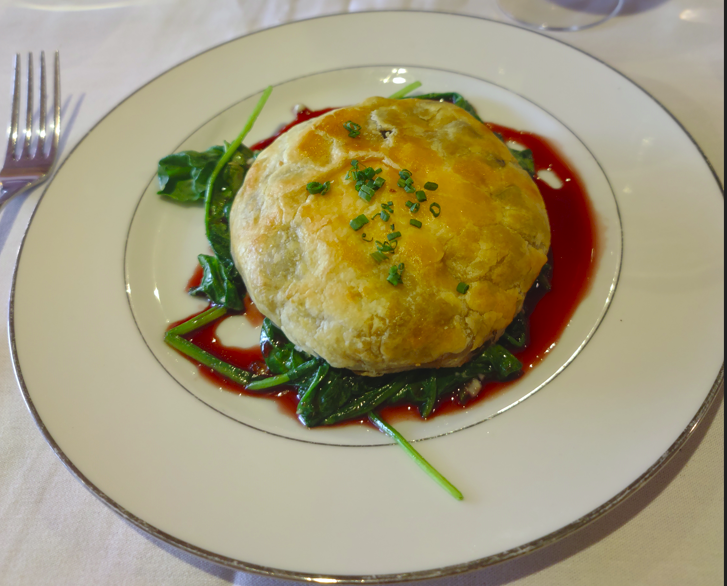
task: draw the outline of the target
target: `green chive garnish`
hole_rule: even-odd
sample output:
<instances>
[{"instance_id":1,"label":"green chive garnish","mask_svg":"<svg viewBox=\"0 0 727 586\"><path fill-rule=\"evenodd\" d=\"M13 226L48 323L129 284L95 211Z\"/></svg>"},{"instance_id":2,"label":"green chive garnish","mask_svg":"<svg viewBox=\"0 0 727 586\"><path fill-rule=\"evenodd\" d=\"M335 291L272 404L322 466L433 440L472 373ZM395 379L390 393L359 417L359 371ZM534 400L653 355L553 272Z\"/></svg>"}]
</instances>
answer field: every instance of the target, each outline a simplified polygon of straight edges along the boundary
<instances>
[{"instance_id":1,"label":"green chive garnish","mask_svg":"<svg viewBox=\"0 0 727 586\"><path fill-rule=\"evenodd\" d=\"M400 179L401 178L405 180L409 179L411 176L412 175L410 171L406 169L404 169L399 172Z\"/></svg>"},{"instance_id":2,"label":"green chive garnish","mask_svg":"<svg viewBox=\"0 0 727 586\"><path fill-rule=\"evenodd\" d=\"M354 169L358 169L358 164L359 164L358 160L351 160L351 165Z\"/></svg>"},{"instance_id":3,"label":"green chive garnish","mask_svg":"<svg viewBox=\"0 0 727 586\"><path fill-rule=\"evenodd\" d=\"M381 188L384 184L385 183L385 179L382 177L377 177L374 181L374 185L376 189L377 189Z\"/></svg>"},{"instance_id":4,"label":"green chive garnish","mask_svg":"<svg viewBox=\"0 0 727 586\"><path fill-rule=\"evenodd\" d=\"M366 185L364 185L359 188L358 194L361 198L368 202L371 200L375 192L375 190L370 187Z\"/></svg>"},{"instance_id":5,"label":"green chive garnish","mask_svg":"<svg viewBox=\"0 0 727 586\"><path fill-rule=\"evenodd\" d=\"M438 186L438 184L431 182L426 182L424 185L424 189L431 191L433 191L437 190Z\"/></svg>"},{"instance_id":6,"label":"green chive garnish","mask_svg":"<svg viewBox=\"0 0 727 586\"><path fill-rule=\"evenodd\" d=\"M412 187L414 186L407 185L404 187L404 191L407 193L414 193L416 192L416 188Z\"/></svg>"},{"instance_id":7,"label":"green chive garnish","mask_svg":"<svg viewBox=\"0 0 727 586\"><path fill-rule=\"evenodd\" d=\"M404 268L404 264L402 263L397 266L392 266L389 271L389 274L386 281L390 282L392 285L396 286L402 282L402 275Z\"/></svg>"},{"instance_id":8,"label":"green chive garnish","mask_svg":"<svg viewBox=\"0 0 727 586\"><path fill-rule=\"evenodd\" d=\"M379 212L379 215L384 222L388 221L390 217L390 216L388 212L384 210L384 211Z\"/></svg>"},{"instance_id":9,"label":"green chive garnish","mask_svg":"<svg viewBox=\"0 0 727 586\"><path fill-rule=\"evenodd\" d=\"M376 241L377 251L384 253L393 253L398 245L398 241L394 239L393 246L388 242L384 242Z\"/></svg>"},{"instance_id":10,"label":"green chive garnish","mask_svg":"<svg viewBox=\"0 0 727 586\"><path fill-rule=\"evenodd\" d=\"M410 220L409 224L417 228L421 228L422 227L422 223L419 221L415 219L410 219Z\"/></svg>"},{"instance_id":11,"label":"green chive garnish","mask_svg":"<svg viewBox=\"0 0 727 586\"><path fill-rule=\"evenodd\" d=\"M394 232L387 234L387 240L391 241L401 237L401 232L397 231L395 232Z\"/></svg>"},{"instance_id":12,"label":"green chive garnish","mask_svg":"<svg viewBox=\"0 0 727 586\"><path fill-rule=\"evenodd\" d=\"M367 236L366 233L363 233L362 235L362 239L366 242L373 242L373 238L367 239L366 236Z\"/></svg>"},{"instance_id":13,"label":"green chive garnish","mask_svg":"<svg viewBox=\"0 0 727 586\"><path fill-rule=\"evenodd\" d=\"M354 138L358 137L360 135L361 127L360 125L349 120L343 124L344 129L348 131L348 136Z\"/></svg>"},{"instance_id":14,"label":"green chive garnish","mask_svg":"<svg viewBox=\"0 0 727 586\"><path fill-rule=\"evenodd\" d=\"M438 217L440 215L441 211L441 206L437 203L435 202L430 205L430 211L434 217Z\"/></svg>"},{"instance_id":15,"label":"green chive garnish","mask_svg":"<svg viewBox=\"0 0 727 586\"><path fill-rule=\"evenodd\" d=\"M468 290L470 286L464 282L460 282L457 286L457 292L461 294L465 294Z\"/></svg>"},{"instance_id":16,"label":"green chive garnish","mask_svg":"<svg viewBox=\"0 0 727 586\"><path fill-rule=\"evenodd\" d=\"M306 187L307 191L311 194L326 194L330 188L331 184L329 180L322 184L314 181L307 184Z\"/></svg>"},{"instance_id":17,"label":"green chive garnish","mask_svg":"<svg viewBox=\"0 0 727 586\"><path fill-rule=\"evenodd\" d=\"M405 180L400 178L397 183L398 187L403 188L406 186L405 181Z\"/></svg>"},{"instance_id":18,"label":"green chive garnish","mask_svg":"<svg viewBox=\"0 0 727 586\"><path fill-rule=\"evenodd\" d=\"M423 202L427 200L427 199L426 195L424 191L417 191L415 194L417 199L419 202Z\"/></svg>"},{"instance_id":19,"label":"green chive garnish","mask_svg":"<svg viewBox=\"0 0 727 586\"><path fill-rule=\"evenodd\" d=\"M377 251L378 252L371 253L371 255L370 255L377 263L381 263L382 261L386 260L386 256L382 253Z\"/></svg>"},{"instance_id":20,"label":"green chive garnish","mask_svg":"<svg viewBox=\"0 0 727 586\"><path fill-rule=\"evenodd\" d=\"M363 227L366 224L370 221L363 214L350 221L350 227L356 231Z\"/></svg>"}]
</instances>

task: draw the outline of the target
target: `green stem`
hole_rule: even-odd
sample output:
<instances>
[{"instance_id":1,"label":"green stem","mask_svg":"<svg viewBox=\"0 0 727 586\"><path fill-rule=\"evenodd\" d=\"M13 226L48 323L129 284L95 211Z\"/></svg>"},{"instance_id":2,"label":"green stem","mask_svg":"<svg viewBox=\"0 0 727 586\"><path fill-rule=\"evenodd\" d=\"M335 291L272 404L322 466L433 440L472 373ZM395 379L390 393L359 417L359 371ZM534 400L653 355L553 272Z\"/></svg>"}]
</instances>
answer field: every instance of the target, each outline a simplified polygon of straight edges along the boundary
<instances>
[{"instance_id":1,"label":"green stem","mask_svg":"<svg viewBox=\"0 0 727 586\"><path fill-rule=\"evenodd\" d=\"M398 392L405 384L403 379L398 378L388 384L372 392L367 393L355 401L330 415L324 420L323 425L331 425L354 418L363 416L368 414L378 407L386 402Z\"/></svg>"},{"instance_id":2,"label":"green stem","mask_svg":"<svg viewBox=\"0 0 727 586\"><path fill-rule=\"evenodd\" d=\"M273 90L272 86L268 86L264 91L242 131L238 136L227 148L224 154L217 163L207 182L205 197L205 212L206 218L209 214L209 209L212 199L212 194L216 180L219 174L232 157L252 128L260 113Z\"/></svg>"},{"instance_id":3,"label":"green stem","mask_svg":"<svg viewBox=\"0 0 727 586\"><path fill-rule=\"evenodd\" d=\"M208 367L232 381L245 387L249 390L258 390L252 387L257 383L270 379L263 377L255 377L245 370L229 364L200 348L190 341L182 337L224 316L227 312L224 307L212 307L202 313L170 329L165 335L165 342L178 351L203 365Z\"/></svg>"},{"instance_id":4,"label":"green stem","mask_svg":"<svg viewBox=\"0 0 727 586\"><path fill-rule=\"evenodd\" d=\"M401 434L388 424L372 411L368 415L371 422L382 432L394 439L415 461L419 466L456 499L460 501L464 499L462 493L455 487L417 452L413 447Z\"/></svg>"},{"instance_id":5,"label":"green stem","mask_svg":"<svg viewBox=\"0 0 727 586\"><path fill-rule=\"evenodd\" d=\"M245 386L249 390L263 390L291 382L303 376L312 370L317 366L318 361L314 359L300 365L286 373L271 377L261 378Z\"/></svg>"},{"instance_id":6,"label":"green stem","mask_svg":"<svg viewBox=\"0 0 727 586\"><path fill-rule=\"evenodd\" d=\"M176 326L168 331L166 335L172 335L183 336L208 324L222 317L227 313L226 308L213 306L212 307L192 318Z\"/></svg>"},{"instance_id":7,"label":"green stem","mask_svg":"<svg viewBox=\"0 0 727 586\"><path fill-rule=\"evenodd\" d=\"M421 87L422 83L418 81L416 81L402 88L390 96L389 95L389 99L399 99L403 98L413 91Z\"/></svg>"},{"instance_id":8,"label":"green stem","mask_svg":"<svg viewBox=\"0 0 727 586\"><path fill-rule=\"evenodd\" d=\"M221 374L232 381L248 388L251 381L256 379L250 373L227 363L210 354L184 338L169 331L165 336L165 342L183 354Z\"/></svg>"}]
</instances>

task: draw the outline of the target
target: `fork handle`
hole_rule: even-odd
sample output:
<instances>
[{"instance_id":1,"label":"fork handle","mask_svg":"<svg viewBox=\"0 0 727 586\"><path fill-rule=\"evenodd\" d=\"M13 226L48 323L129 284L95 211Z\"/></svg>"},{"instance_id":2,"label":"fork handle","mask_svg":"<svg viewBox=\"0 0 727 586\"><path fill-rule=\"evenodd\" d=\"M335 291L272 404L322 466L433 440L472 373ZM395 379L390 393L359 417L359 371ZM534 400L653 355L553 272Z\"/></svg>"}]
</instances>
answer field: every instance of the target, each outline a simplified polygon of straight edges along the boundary
<instances>
[{"instance_id":1,"label":"fork handle","mask_svg":"<svg viewBox=\"0 0 727 586\"><path fill-rule=\"evenodd\" d=\"M10 199L14 196L26 190L33 183L26 180L6 180L0 183L0 206Z\"/></svg>"}]
</instances>

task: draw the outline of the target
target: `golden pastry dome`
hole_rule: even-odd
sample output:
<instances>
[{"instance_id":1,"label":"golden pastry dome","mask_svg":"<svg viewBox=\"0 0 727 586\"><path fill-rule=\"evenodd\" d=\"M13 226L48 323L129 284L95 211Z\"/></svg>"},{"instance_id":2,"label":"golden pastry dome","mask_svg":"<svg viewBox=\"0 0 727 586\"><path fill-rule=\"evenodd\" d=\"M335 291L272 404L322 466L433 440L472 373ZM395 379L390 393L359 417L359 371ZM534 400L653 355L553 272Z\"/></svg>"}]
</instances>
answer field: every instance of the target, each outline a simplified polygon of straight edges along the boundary
<instances>
[{"instance_id":1,"label":"golden pastry dome","mask_svg":"<svg viewBox=\"0 0 727 586\"><path fill-rule=\"evenodd\" d=\"M370 98L356 106L339 109L292 128L258 156L234 202L230 217L232 254L254 302L299 348L325 359L332 365L374 376L418 367L460 366L481 346L498 338L520 309L525 296L546 261L551 237L546 210L536 185L503 144L484 124L453 104L413 99ZM368 202L360 197L348 175L355 159L359 168L378 168L385 182ZM402 169L410 170L417 191L428 181L439 185L413 214L405 203L418 200L397 185ZM379 263L370 254L394 231L401 232L395 252ZM403 264L402 282L395 287L387 279L391 267ZM307 183L330 181L330 189L324 194L309 194ZM349 222L363 213L370 222L355 232ZM389 201L393 210L387 222L377 215ZM344 126L349 120L362 127L354 138ZM464 295L456 290L459 283L470 285ZM421 221L421 227L410 225L410 219Z\"/></svg>"}]
</instances>

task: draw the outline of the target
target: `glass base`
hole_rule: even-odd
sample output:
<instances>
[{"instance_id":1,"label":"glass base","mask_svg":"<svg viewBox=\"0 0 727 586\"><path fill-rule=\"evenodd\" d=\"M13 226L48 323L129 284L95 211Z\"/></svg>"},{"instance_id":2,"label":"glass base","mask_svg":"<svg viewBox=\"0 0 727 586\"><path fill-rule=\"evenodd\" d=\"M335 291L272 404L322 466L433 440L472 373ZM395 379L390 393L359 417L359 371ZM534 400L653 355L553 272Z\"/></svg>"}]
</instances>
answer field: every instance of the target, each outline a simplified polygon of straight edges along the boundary
<instances>
[{"instance_id":1,"label":"glass base","mask_svg":"<svg viewBox=\"0 0 727 586\"><path fill-rule=\"evenodd\" d=\"M508 17L522 25L537 30L556 31L575 31L594 26L612 18L622 7L624 0L497 0L500 8Z\"/></svg>"}]
</instances>

